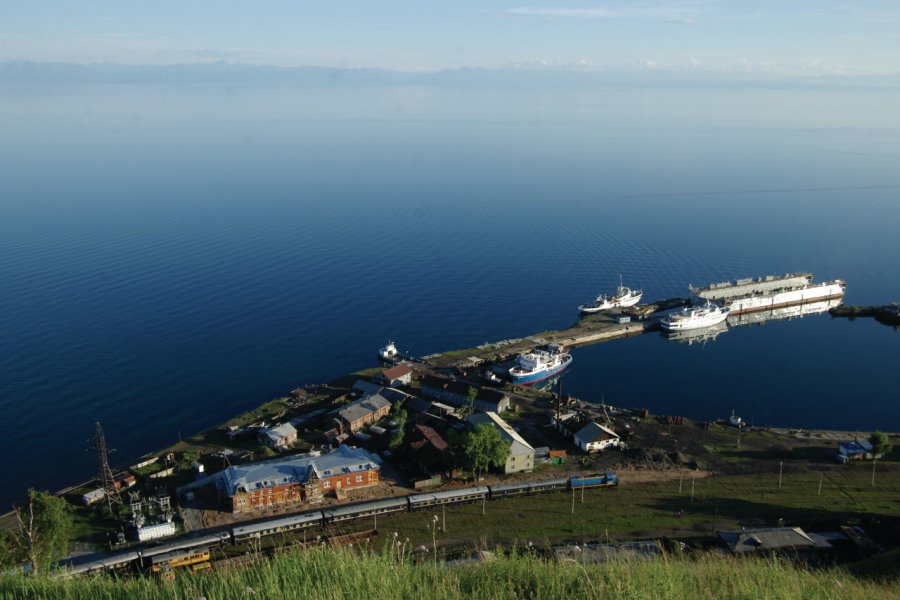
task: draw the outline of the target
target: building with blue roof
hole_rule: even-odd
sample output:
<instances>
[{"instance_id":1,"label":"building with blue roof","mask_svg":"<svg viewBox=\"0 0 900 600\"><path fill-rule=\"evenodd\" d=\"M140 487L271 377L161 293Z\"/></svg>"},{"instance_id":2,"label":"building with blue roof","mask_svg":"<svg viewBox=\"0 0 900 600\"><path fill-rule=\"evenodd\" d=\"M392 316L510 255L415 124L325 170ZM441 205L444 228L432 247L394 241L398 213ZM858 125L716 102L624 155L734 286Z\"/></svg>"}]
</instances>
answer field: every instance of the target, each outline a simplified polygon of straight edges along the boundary
<instances>
[{"instance_id":1,"label":"building with blue roof","mask_svg":"<svg viewBox=\"0 0 900 600\"><path fill-rule=\"evenodd\" d=\"M230 467L219 473L216 484L224 503L234 512L252 512L265 509L319 502L327 492L343 489L372 486L378 484L380 465L378 459L364 449L342 446L330 453L318 455L310 454Z\"/></svg>"}]
</instances>

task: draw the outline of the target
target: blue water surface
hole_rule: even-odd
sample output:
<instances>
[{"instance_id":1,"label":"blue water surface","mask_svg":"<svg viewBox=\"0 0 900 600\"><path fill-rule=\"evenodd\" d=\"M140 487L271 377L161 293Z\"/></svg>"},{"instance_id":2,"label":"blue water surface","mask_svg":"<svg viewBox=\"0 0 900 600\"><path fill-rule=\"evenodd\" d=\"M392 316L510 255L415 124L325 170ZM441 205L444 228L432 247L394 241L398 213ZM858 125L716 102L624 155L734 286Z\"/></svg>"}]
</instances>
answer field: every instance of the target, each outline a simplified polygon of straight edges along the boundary
<instances>
[{"instance_id":1,"label":"blue water surface","mask_svg":"<svg viewBox=\"0 0 900 600\"><path fill-rule=\"evenodd\" d=\"M0 491L0 507L6 507L27 487L54 488L89 477L96 469L90 442L95 420L102 422L117 465L213 425L302 383L323 381L374 364L374 352L390 338L414 353L426 354L570 325L578 305L624 278L652 298L686 294L688 284L800 270L847 280L847 301L858 305L900 300L900 92L872 90L676 90L593 88L493 88L422 86L246 87L0 86L0 414L5 425L0 447L7 484ZM869 320L845 321L822 315L730 330L711 343L687 346L650 335L577 350L566 390L582 397L704 419L725 416L733 410L761 425L900 430L900 333Z\"/></svg>"}]
</instances>

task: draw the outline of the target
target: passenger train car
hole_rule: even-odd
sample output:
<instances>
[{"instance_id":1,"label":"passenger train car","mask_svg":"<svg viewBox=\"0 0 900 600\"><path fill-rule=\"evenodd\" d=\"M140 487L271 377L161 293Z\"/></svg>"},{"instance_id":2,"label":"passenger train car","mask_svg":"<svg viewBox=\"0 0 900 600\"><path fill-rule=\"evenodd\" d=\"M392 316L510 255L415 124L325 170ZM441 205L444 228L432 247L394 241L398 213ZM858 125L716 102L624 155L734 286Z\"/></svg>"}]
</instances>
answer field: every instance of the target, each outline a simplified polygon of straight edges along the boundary
<instances>
[{"instance_id":1,"label":"passenger train car","mask_svg":"<svg viewBox=\"0 0 900 600\"><path fill-rule=\"evenodd\" d=\"M190 536L156 546L142 547L112 555L93 558L75 565L66 565L61 572L67 576L99 571L132 568L145 572L163 573L182 568L192 571L209 567L210 549L227 544L239 544L271 535L325 529L345 522L382 515L431 509L440 506L455 505L542 493L599 487L617 487L619 478L612 472L595 475L491 485L381 499L356 504L336 506L237 526L230 529L198 536Z\"/></svg>"}]
</instances>

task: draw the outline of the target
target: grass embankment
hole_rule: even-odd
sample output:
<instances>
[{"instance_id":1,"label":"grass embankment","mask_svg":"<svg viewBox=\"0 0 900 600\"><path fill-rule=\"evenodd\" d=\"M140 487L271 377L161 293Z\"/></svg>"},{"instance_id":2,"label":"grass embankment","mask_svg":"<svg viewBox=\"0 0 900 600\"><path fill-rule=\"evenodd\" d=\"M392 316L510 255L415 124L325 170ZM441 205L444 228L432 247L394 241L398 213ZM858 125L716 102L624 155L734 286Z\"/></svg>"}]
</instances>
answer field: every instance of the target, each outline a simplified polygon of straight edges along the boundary
<instances>
[{"instance_id":1,"label":"grass embankment","mask_svg":"<svg viewBox=\"0 0 900 600\"><path fill-rule=\"evenodd\" d=\"M553 493L484 503L485 516L480 503L445 508L447 533L438 532L438 544L453 545L480 539L496 542L529 541L536 543L591 539L636 539L666 535L678 537L713 535L715 531L756 526L775 526L780 518L785 524L813 531L826 530L849 522L900 515L900 480L896 471L882 474L875 487L871 486L871 473L862 465L848 465L845 470L824 473L784 473L780 488L777 473L742 475L719 475L694 480L693 502L691 496L691 472L685 472L679 488L679 480L631 485L625 473L618 489L597 489L575 494L573 511L572 493ZM434 515L444 518L440 509L378 518L379 530L395 532L415 545L432 543L428 526ZM374 520L365 520L346 528L356 530L372 528Z\"/></svg>"},{"instance_id":2,"label":"grass embankment","mask_svg":"<svg viewBox=\"0 0 900 600\"><path fill-rule=\"evenodd\" d=\"M399 555L326 549L302 553L287 553L241 570L197 575L179 575L173 582L146 578L115 580L103 575L79 579L27 579L19 576L0 578L0 595L5 598L118 599L147 598L151 599L296 598L437 598L460 599L535 598L546 599L601 598L608 599L629 598L654 599L689 598L743 599L758 598L865 598L869 600L898 597L900 586L897 582L862 580L841 569L810 570L779 559L737 559L717 556L608 563L600 565L556 564L532 556L500 557L475 565L453 568L438 567L427 561L416 565Z\"/></svg>"}]
</instances>

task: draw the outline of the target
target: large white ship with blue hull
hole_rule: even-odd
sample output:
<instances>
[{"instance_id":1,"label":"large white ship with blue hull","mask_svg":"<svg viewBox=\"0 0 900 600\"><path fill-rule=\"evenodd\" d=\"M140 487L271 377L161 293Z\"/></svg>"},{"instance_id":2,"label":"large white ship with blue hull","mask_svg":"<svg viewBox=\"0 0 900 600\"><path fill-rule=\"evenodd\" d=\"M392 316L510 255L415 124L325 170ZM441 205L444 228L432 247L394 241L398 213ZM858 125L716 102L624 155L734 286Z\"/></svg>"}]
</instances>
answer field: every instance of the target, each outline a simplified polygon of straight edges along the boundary
<instances>
[{"instance_id":1,"label":"large white ship with blue hull","mask_svg":"<svg viewBox=\"0 0 900 600\"><path fill-rule=\"evenodd\" d=\"M513 384L529 386L548 379L558 374L568 367L573 360L571 354L564 352L559 348L555 350L536 350L519 356L514 366L509 369L509 375Z\"/></svg>"}]
</instances>

